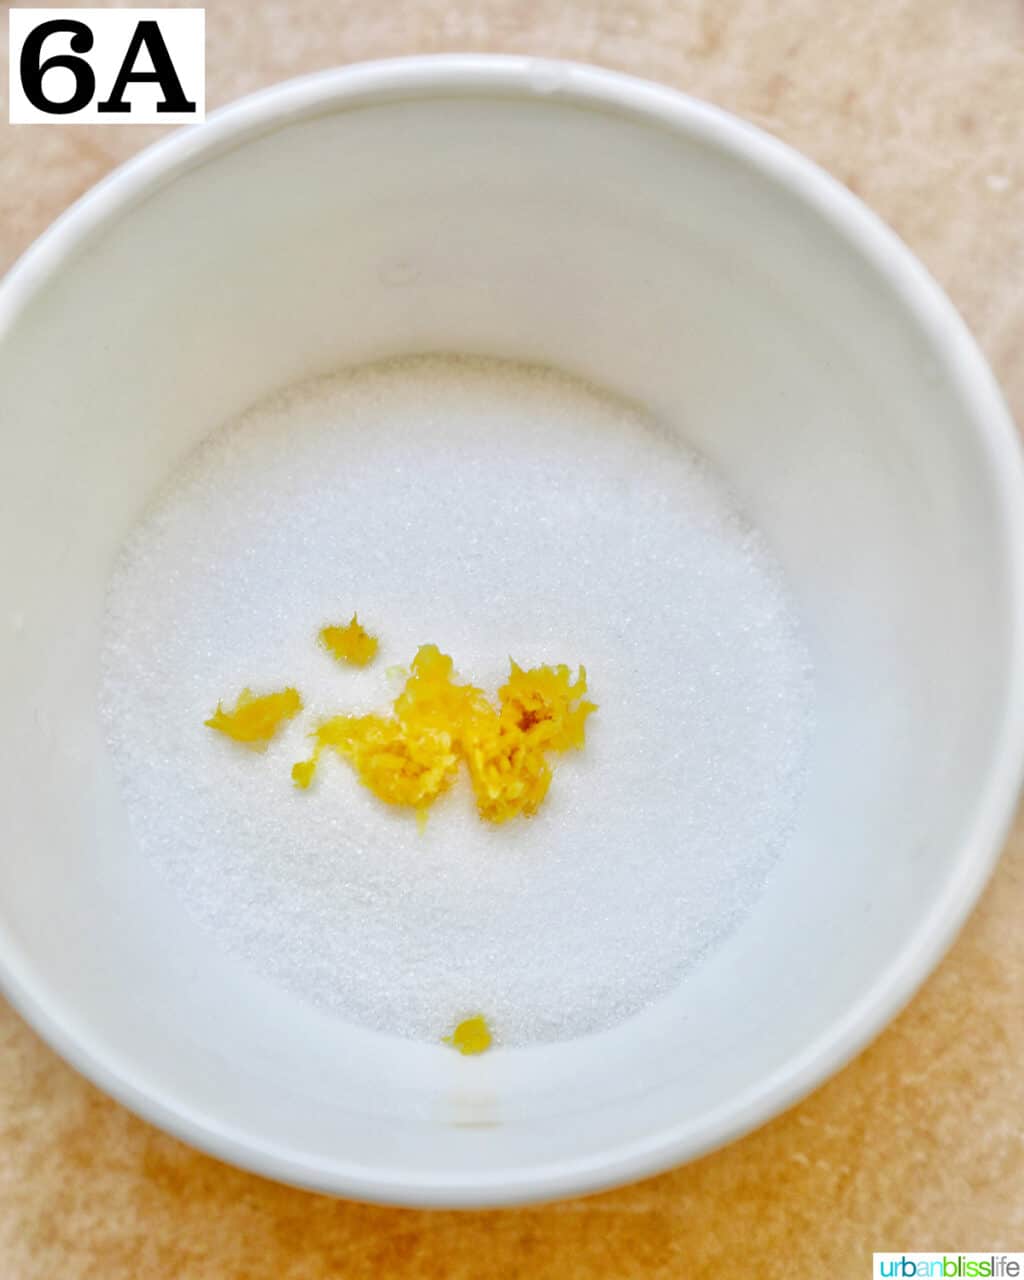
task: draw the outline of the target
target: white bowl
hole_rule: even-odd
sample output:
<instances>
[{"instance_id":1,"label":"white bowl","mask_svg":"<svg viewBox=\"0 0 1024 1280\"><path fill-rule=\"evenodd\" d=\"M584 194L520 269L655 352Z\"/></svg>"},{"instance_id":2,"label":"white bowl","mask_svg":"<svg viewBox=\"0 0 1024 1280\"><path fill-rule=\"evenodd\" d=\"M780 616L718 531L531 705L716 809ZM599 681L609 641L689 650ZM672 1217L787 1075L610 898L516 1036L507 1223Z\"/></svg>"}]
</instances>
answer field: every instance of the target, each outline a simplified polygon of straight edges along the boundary
<instances>
[{"instance_id":1,"label":"white bowl","mask_svg":"<svg viewBox=\"0 0 1024 1280\"><path fill-rule=\"evenodd\" d=\"M779 143L718 111L661 88L588 67L476 56L415 59L335 70L262 92L145 152L89 193L30 250L0 290L0 411L4 434L0 640L4 722L0 801L8 830L0 863L0 967L9 997L54 1047L108 1092L159 1125L219 1157L283 1180L365 1199L423 1205L504 1204L594 1190L692 1158L766 1120L833 1073L898 1011L947 947L990 873L1013 810L1024 748L1022 475L1016 436L990 372L948 301L900 243L842 187ZM595 380L683 423L689 439L721 467L784 563L807 625L818 679L818 733L800 825L751 917L668 999L607 1034L465 1061L446 1049L385 1038L328 1017L252 975L197 931L130 841L95 710L104 587L118 543L173 464L223 418L289 380L387 354L442 349L543 361Z\"/></svg>"}]
</instances>

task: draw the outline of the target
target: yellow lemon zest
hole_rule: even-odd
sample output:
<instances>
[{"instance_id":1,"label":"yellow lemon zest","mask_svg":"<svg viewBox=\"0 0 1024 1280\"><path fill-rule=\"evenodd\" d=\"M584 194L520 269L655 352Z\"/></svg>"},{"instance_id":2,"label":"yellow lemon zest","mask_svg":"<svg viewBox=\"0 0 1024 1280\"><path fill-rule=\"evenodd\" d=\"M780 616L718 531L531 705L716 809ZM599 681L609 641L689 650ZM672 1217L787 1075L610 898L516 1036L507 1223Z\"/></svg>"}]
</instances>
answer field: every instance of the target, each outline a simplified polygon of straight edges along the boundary
<instances>
[{"instance_id":1,"label":"yellow lemon zest","mask_svg":"<svg viewBox=\"0 0 1024 1280\"><path fill-rule=\"evenodd\" d=\"M299 789L307 789L312 783L316 767L315 759L305 760L294 764L291 771L292 780Z\"/></svg>"},{"instance_id":2,"label":"yellow lemon zest","mask_svg":"<svg viewBox=\"0 0 1024 1280\"><path fill-rule=\"evenodd\" d=\"M323 627L319 633L319 641L337 660L359 667L368 665L376 655L378 648L378 639L367 632L354 613L352 618L346 626L332 625Z\"/></svg>"},{"instance_id":3,"label":"yellow lemon zest","mask_svg":"<svg viewBox=\"0 0 1024 1280\"><path fill-rule=\"evenodd\" d=\"M220 701L213 716L203 723L209 727L241 743L258 749L264 747L273 737L283 722L295 716L302 708L301 699L296 689L289 687L282 691L256 697L249 688L242 689L233 711L225 711Z\"/></svg>"},{"instance_id":4,"label":"yellow lemon zest","mask_svg":"<svg viewBox=\"0 0 1024 1280\"><path fill-rule=\"evenodd\" d=\"M583 746L586 719L597 707L583 698L588 688L582 666L574 679L568 666L542 666L525 670L512 661L509 679L500 691L497 710L478 687L455 681L452 658L430 643L419 648L404 687L394 701L392 716L336 716L315 728L313 756L292 768L295 785L305 790L311 783L322 751L332 748L353 766L361 782L385 803L414 808L422 828L428 807L456 780L460 759L466 759L480 817L495 824L535 813L547 794L553 773L546 754Z\"/></svg>"},{"instance_id":5,"label":"yellow lemon zest","mask_svg":"<svg viewBox=\"0 0 1024 1280\"><path fill-rule=\"evenodd\" d=\"M458 1023L451 1035L443 1038L445 1043L456 1049L463 1055L476 1055L484 1052L492 1045L492 1036L485 1018L481 1015L475 1015Z\"/></svg>"}]
</instances>

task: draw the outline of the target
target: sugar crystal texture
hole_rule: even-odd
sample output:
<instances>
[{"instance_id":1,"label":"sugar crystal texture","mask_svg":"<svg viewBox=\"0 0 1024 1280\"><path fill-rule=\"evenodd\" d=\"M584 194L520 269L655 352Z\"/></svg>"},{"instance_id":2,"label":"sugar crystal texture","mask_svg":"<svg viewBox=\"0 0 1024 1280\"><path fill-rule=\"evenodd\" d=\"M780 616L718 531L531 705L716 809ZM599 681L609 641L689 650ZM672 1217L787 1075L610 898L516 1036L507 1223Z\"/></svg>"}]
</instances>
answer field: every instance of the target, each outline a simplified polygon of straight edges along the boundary
<instances>
[{"instance_id":1,"label":"sugar crystal texture","mask_svg":"<svg viewBox=\"0 0 1024 1280\"><path fill-rule=\"evenodd\" d=\"M439 357L366 367L282 392L215 433L172 477L126 543L111 581L102 690L108 737L137 841L199 922L266 976L349 1021L436 1043L465 1010L483 1011L501 1046L562 1039L613 1025L672 989L753 907L797 813L814 699L807 655L780 568L712 470L642 412L552 371ZM584 664L599 712L588 721L586 749L559 757L557 781L536 816L497 827L480 822L465 776L433 807L426 828L377 800L339 759L325 757L309 792L291 785L291 765L309 754L308 732L320 718L387 710L395 692L385 673L429 641L455 656L460 675L494 696L510 665ZM220 697L286 685L299 689L304 707L257 756L202 725ZM365 669L342 667L317 642L319 627L354 613L373 620L382 658Z\"/></svg>"}]
</instances>

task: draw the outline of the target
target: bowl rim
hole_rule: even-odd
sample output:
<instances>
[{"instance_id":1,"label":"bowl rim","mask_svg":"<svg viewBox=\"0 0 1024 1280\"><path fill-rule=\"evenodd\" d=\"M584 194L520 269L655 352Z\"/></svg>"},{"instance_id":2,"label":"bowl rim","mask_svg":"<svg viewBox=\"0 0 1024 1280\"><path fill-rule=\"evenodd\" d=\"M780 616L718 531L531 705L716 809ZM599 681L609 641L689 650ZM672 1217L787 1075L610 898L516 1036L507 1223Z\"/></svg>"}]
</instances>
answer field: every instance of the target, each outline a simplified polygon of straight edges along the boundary
<instances>
[{"instance_id":1,"label":"bowl rim","mask_svg":"<svg viewBox=\"0 0 1024 1280\"><path fill-rule=\"evenodd\" d=\"M92 1033L33 972L13 937L0 925L0 989L41 1036L83 1075L137 1114L195 1147L230 1163L289 1184L377 1203L449 1208L514 1205L588 1193L630 1182L703 1155L747 1133L799 1101L862 1050L905 1005L950 946L994 869L1014 815L1024 768L1024 476L1020 440L992 372L950 300L902 241L846 188L788 145L722 110L661 85L586 64L523 56L445 53L358 63L289 80L249 95L148 147L108 175L63 213L22 256L0 284L0 343L12 331L22 311L54 275L109 225L180 175L243 144L301 120L389 101L460 96L544 99L630 119L708 146L757 171L811 209L881 275L952 377L970 418L991 488L1012 591L1008 606L1012 636L1003 722L992 747L992 765L947 882L878 980L780 1069L728 1102L691 1122L668 1126L590 1155L485 1173L409 1173L399 1167L364 1167L338 1159L312 1159L222 1123L163 1091Z\"/></svg>"}]
</instances>

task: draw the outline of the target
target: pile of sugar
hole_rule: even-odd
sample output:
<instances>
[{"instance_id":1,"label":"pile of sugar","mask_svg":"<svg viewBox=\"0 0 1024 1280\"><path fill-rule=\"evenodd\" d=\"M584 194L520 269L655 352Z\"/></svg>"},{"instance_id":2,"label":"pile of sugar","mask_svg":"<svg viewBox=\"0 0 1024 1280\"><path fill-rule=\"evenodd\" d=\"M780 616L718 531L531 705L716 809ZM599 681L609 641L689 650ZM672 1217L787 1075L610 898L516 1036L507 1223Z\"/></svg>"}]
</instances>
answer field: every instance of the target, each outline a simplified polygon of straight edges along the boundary
<instances>
[{"instance_id":1,"label":"pile of sugar","mask_svg":"<svg viewBox=\"0 0 1024 1280\"><path fill-rule=\"evenodd\" d=\"M111 584L102 694L108 734L137 840L202 924L266 975L355 1023L436 1043L460 1016L483 1011L504 1045L561 1039L610 1026L664 993L749 911L791 827L799 797L812 694L806 655L779 568L709 469L639 411L553 372L485 362L433 359L382 364L296 387L259 406L211 437L174 476L126 544ZM339 760L328 758L312 791L295 791L288 776L317 717L386 707L395 690L385 672L430 640L454 656L460 674L494 694L513 656L522 664L585 663L599 711L588 723L586 750L559 758L549 797L536 818L492 828L478 820L465 781L435 806L422 836L413 819L380 804ZM292 684L307 706L261 756L242 749L202 725L219 700ZM382 641L378 661L364 670L342 668L315 644L319 626L349 619L353 610Z\"/></svg>"}]
</instances>

